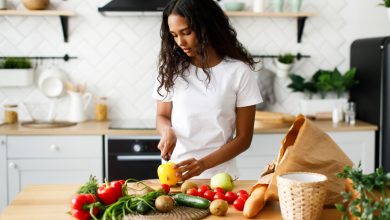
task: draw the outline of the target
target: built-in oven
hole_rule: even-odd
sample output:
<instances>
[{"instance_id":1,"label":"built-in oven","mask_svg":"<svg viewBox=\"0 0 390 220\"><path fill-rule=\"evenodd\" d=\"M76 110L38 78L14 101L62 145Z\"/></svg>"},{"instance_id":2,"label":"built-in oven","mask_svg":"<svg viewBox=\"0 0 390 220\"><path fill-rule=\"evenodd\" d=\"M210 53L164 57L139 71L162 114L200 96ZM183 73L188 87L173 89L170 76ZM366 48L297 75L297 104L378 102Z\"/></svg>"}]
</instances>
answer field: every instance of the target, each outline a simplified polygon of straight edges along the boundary
<instances>
[{"instance_id":1,"label":"built-in oven","mask_svg":"<svg viewBox=\"0 0 390 220\"><path fill-rule=\"evenodd\" d=\"M157 169L161 162L161 157L160 152L157 147L159 142L159 136L142 136L124 135L122 136L114 135L112 136L106 136L105 141L105 175L110 181L120 179L134 178L138 180L150 179L154 179L158 178L157 173Z\"/></svg>"}]
</instances>

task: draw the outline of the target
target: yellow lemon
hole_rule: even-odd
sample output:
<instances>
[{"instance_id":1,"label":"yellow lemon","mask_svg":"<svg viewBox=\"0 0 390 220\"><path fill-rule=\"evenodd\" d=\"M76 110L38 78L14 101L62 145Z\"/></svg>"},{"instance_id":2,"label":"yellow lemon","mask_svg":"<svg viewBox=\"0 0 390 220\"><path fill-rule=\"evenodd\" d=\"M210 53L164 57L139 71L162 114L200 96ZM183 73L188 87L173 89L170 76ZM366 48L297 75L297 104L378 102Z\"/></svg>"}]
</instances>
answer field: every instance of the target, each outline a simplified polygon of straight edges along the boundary
<instances>
[{"instance_id":1,"label":"yellow lemon","mask_svg":"<svg viewBox=\"0 0 390 220\"><path fill-rule=\"evenodd\" d=\"M160 184L167 184L171 186L175 185L179 180L179 179L176 175L176 169L173 168L175 164L172 162L167 162L169 163L162 164L159 166L157 171L160 182Z\"/></svg>"}]
</instances>

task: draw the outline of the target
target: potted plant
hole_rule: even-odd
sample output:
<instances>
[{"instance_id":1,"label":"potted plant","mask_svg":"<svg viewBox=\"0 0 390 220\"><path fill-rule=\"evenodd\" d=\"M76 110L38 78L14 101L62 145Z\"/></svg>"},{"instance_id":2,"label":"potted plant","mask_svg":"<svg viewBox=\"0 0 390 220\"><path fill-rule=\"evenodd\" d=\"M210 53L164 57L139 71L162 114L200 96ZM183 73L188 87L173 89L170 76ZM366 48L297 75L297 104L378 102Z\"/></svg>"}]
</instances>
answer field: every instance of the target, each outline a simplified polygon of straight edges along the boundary
<instances>
[{"instance_id":1,"label":"potted plant","mask_svg":"<svg viewBox=\"0 0 390 220\"><path fill-rule=\"evenodd\" d=\"M390 22L390 0L382 0L382 3L378 4L385 7L386 7L389 20Z\"/></svg>"},{"instance_id":2,"label":"potted plant","mask_svg":"<svg viewBox=\"0 0 390 220\"><path fill-rule=\"evenodd\" d=\"M390 200L389 196L390 190L390 173L385 173L382 167L377 168L375 172L370 174L363 174L363 173L359 163L358 167L352 167L346 166L343 172L337 174L337 177L346 179L346 191L341 192L343 199L342 203L336 203L335 205L338 210L343 213L342 219L363 219L372 220L390 219Z\"/></svg>"},{"instance_id":3,"label":"potted plant","mask_svg":"<svg viewBox=\"0 0 390 220\"><path fill-rule=\"evenodd\" d=\"M275 62L276 64L277 71L277 76L280 77L286 77L291 69L293 65L295 57L295 56L289 53L285 53L287 54L283 54L279 55Z\"/></svg>"},{"instance_id":4,"label":"potted plant","mask_svg":"<svg viewBox=\"0 0 390 220\"><path fill-rule=\"evenodd\" d=\"M356 71L355 67L351 69L342 74L336 67L334 70L324 70L320 69L308 80L299 75L294 73L289 75L291 82L288 86L290 88L295 92L302 92L308 94L308 99L301 100L300 107L301 105L301 113L305 115L314 115L318 112L330 112L335 107L341 107L347 103L347 98L344 97L347 96L348 98L348 92L351 87L355 86L359 82L355 79ZM313 95L319 94L320 99L313 99Z\"/></svg>"},{"instance_id":5,"label":"potted plant","mask_svg":"<svg viewBox=\"0 0 390 220\"><path fill-rule=\"evenodd\" d=\"M25 58L16 58L8 57L10 58L6 58L3 62L0 62L0 86L6 87L19 86L27 86L32 84L33 80L33 71L31 61Z\"/></svg>"}]
</instances>

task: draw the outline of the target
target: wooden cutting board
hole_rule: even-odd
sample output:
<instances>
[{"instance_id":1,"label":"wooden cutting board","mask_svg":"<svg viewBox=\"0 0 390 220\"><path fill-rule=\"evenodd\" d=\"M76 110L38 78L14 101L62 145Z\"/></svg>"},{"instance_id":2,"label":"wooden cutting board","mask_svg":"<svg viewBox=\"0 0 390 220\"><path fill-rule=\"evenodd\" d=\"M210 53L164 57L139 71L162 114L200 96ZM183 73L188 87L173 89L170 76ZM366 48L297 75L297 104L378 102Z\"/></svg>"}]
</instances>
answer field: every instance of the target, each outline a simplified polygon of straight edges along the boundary
<instances>
[{"instance_id":1,"label":"wooden cutting board","mask_svg":"<svg viewBox=\"0 0 390 220\"><path fill-rule=\"evenodd\" d=\"M151 179L149 180L144 180L143 182L153 189L155 190L159 188L160 188L160 183L158 179ZM195 183L199 186L204 185L208 185L210 184L210 180L208 179L191 179L190 181ZM180 193L181 191L180 192L181 183L179 183L174 186L171 186L170 191L172 193Z\"/></svg>"}]
</instances>

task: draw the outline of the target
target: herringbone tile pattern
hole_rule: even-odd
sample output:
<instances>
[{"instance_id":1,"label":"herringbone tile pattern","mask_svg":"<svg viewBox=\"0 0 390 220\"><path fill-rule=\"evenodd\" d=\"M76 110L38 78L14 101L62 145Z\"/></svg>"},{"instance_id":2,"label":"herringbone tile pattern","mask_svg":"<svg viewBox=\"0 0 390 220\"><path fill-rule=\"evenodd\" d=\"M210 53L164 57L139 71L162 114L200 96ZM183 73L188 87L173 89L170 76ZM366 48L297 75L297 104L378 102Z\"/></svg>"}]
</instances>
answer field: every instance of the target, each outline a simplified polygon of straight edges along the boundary
<instances>
[{"instance_id":1,"label":"herringbone tile pattern","mask_svg":"<svg viewBox=\"0 0 390 220\"><path fill-rule=\"evenodd\" d=\"M33 16L29 17L7 16L0 17L0 56L62 56L66 53L79 58L70 62L54 61L40 61L36 76L48 66L54 65L65 70L72 82L87 82L88 91L95 96L107 96L109 100L111 118L154 118L155 103L151 96L151 92L156 74L157 57L160 45L159 36L160 17L105 17L97 12L97 7L108 1L84 0L52 0L50 8L76 11L77 16L69 18L69 43L63 42L59 17L43 17ZM238 37L252 54L276 54L286 52L309 54L311 58L298 61L293 71L308 76L319 68L335 68L346 69L349 64L346 58L348 53L345 38L339 31L347 25L340 11L347 5L347 0L330 0L326 1L304 0L303 11L318 12L318 16L308 19L306 25L302 43L298 44L296 39L297 25L296 19L287 18L235 17L231 18L233 26L237 29ZM289 82L285 79L277 79L275 83L276 103L269 107L271 110L298 113L298 100L302 98L301 94L293 94L285 87ZM35 85L27 88L0 88L0 105L9 102L18 103L26 101L43 101L47 100ZM65 95L59 102L59 118L66 117L68 99ZM8 2L9 7L25 10L19 0L12 0ZM271 60L264 60L265 67L274 70ZM93 102L88 109L89 118L93 118ZM27 119L25 112L21 109L20 118ZM286 10L290 7L287 3Z\"/></svg>"}]
</instances>

